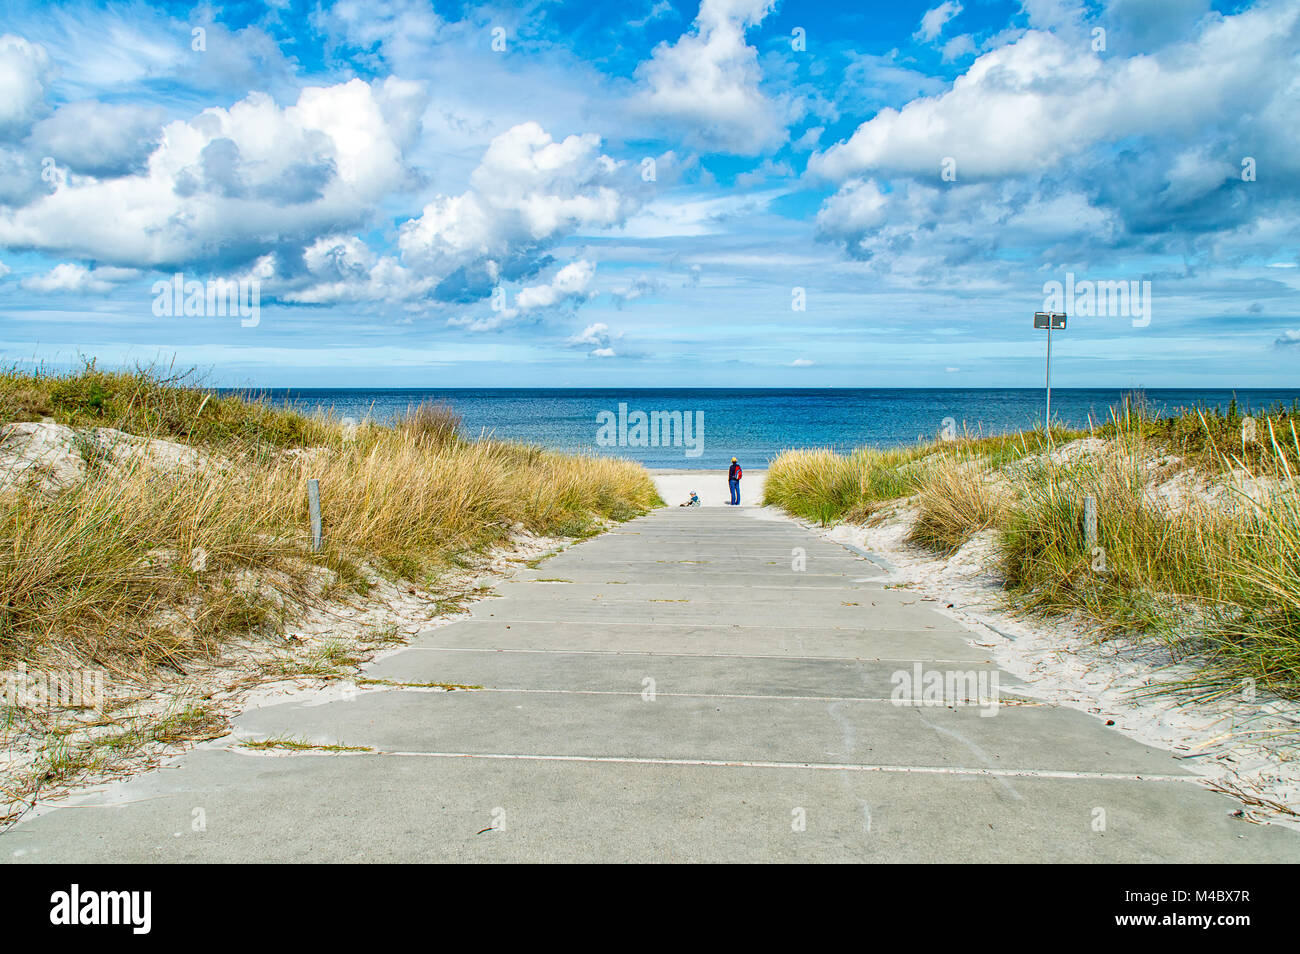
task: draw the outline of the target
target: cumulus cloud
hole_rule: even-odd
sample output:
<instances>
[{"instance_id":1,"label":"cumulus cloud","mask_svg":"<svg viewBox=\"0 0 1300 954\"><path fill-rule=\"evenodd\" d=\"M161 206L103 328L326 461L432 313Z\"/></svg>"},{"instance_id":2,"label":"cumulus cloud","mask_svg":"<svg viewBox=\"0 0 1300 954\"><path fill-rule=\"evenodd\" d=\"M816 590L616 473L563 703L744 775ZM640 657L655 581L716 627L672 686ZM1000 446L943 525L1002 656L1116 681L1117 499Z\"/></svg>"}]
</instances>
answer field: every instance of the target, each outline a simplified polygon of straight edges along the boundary
<instances>
[{"instance_id":1,"label":"cumulus cloud","mask_svg":"<svg viewBox=\"0 0 1300 954\"><path fill-rule=\"evenodd\" d=\"M49 117L36 124L31 135L31 145L36 152L77 173L103 178L143 172L148 158L158 146L165 117L162 109L123 104L106 104L93 101L80 101L62 106Z\"/></svg>"},{"instance_id":2,"label":"cumulus cloud","mask_svg":"<svg viewBox=\"0 0 1300 954\"><path fill-rule=\"evenodd\" d=\"M745 31L765 19L775 0L703 0L691 31L682 35L675 43L660 43L635 72L642 86L637 105L646 113L680 126L689 140L703 149L749 155L782 145L788 137L785 120L787 106L764 95L760 88L761 77L756 50L746 43Z\"/></svg>"},{"instance_id":3,"label":"cumulus cloud","mask_svg":"<svg viewBox=\"0 0 1300 954\"><path fill-rule=\"evenodd\" d=\"M615 357L617 353L611 344L621 335L612 334L608 325L602 322L597 322L588 325L582 332L568 339L568 344L573 347L590 349L589 356L598 358Z\"/></svg>"},{"instance_id":4,"label":"cumulus cloud","mask_svg":"<svg viewBox=\"0 0 1300 954\"><path fill-rule=\"evenodd\" d=\"M525 286L520 289L511 303L503 286L493 290L492 314L488 316L458 316L448 320L448 325L476 332L497 331L511 324L530 318L536 320L539 312L571 305L579 305L594 295L591 285L596 269L594 262L581 259L561 267L548 283Z\"/></svg>"},{"instance_id":5,"label":"cumulus cloud","mask_svg":"<svg viewBox=\"0 0 1300 954\"><path fill-rule=\"evenodd\" d=\"M300 271L281 274L277 257L269 255L264 264L267 293L282 301L293 303L325 305L340 302L405 301L426 296L434 284L433 277L420 275L400 264L394 257L376 253L359 238L351 235L338 235L319 238L303 251Z\"/></svg>"},{"instance_id":6,"label":"cumulus cloud","mask_svg":"<svg viewBox=\"0 0 1300 954\"><path fill-rule=\"evenodd\" d=\"M821 208L817 220L819 239L843 244L851 258L871 263L894 284L941 285L958 281L973 289L972 281L1006 281L1014 266L1001 252L1029 247L1048 261L1075 261L1093 247L1109 248L1121 230L1116 213L1091 205L1088 196L1075 191L1046 191L1038 180L980 183L953 189L906 180L898 182L886 193L874 180L855 180L847 184Z\"/></svg>"},{"instance_id":7,"label":"cumulus cloud","mask_svg":"<svg viewBox=\"0 0 1300 954\"><path fill-rule=\"evenodd\" d=\"M1134 57L1094 55L1077 8L1039 3L1030 20L1067 24L1057 32L1029 29L980 57L946 91L921 95L900 109L883 108L846 140L810 158L810 174L839 184L817 216L818 235L896 280L969 281L972 273L1011 273L1003 250L1032 248L1040 264L1067 262L1082 266L1106 255L1112 261L1141 252L1228 261L1273 254L1293 244L1300 230L1284 221L1300 207L1300 135L1289 59L1300 46L1300 4L1267 4L1233 16L1207 15L1195 36ZM1243 154L1249 152L1249 163L1276 172L1270 180L1243 182ZM946 158L954 160L955 180L940 179Z\"/></svg>"},{"instance_id":8,"label":"cumulus cloud","mask_svg":"<svg viewBox=\"0 0 1300 954\"><path fill-rule=\"evenodd\" d=\"M561 268L549 284L525 287L516 298L516 306L519 310L527 312L543 308L554 307L562 303L587 298L590 294L589 289L595 273L595 263L585 260L578 260Z\"/></svg>"},{"instance_id":9,"label":"cumulus cloud","mask_svg":"<svg viewBox=\"0 0 1300 954\"><path fill-rule=\"evenodd\" d=\"M365 223L381 198L413 181L402 156L424 107L424 94L414 84L391 78L370 84L357 79L336 86L304 88L293 106L280 107L265 93L254 93L229 108L208 108L191 120L168 123L141 173L105 179L89 178L62 183L51 193L18 209L0 210L0 244L133 267L159 267L197 263L244 264L285 245L303 247L320 237Z\"/></svg>"},{"instance_id":10,"label":"cumulus cloud","mask_svg":"<svg viewBox=\"0 0 1300 954\"><path fill-rule=\"evenodd\" d=\"M342 233L321 236L294 255L293 248L274 251L263 293L285 302L320 304L342 302L431 300L435 302L470 304L504 292L503 282L526 282L554 263L547 249L559 238L579 229L619 224L636 201L619 189L620 164L601 154L596 136L571 136L558 143L533 122L509 129L490 144L465 193L436 196L419 214L399 226L396 255L377 252L358 236ZM528 314L588 299L595 263L582 259L560 266L548 282L525 284L512 303L494 300L492 315L461 315L449 319L449 325L476 331L495 331Z\"/></svg>"},{"instance_id":11,"label":"cumulus cloud","mask_svg":"<svg viewBox=\"0 0 1300 954\"><path fill-rule=\"evenodd\" d=\"M470 189L458 195L441 195L425 206L420 216L402 224L398 240L402 263L423 273L444 276L439 295L453 301L481 298L502 279L526 275L544 262L544 249L559 236L584 228L606 228L621 224L636 204L634 198L617 187L620 164L599 152L600 138L591 134L573 135L557 142L535 122L517 125L493 140L470 180Z\"/></svg>"},{"instance_id":12,"label":"cumulus cloud","mask_svg":"<svg viewBox=\"0 0 1300 954\"><path fill-rule=\"evenodd\" d=\"M816 222L819 233L833 238L840 236L860 236L874 229L884 222L887 200L874 179L849 181L825 203L818 213Z\"/></svg>"},{"instance_id":13,"label":"cumulus cloud","mask_svg":"<svg viewBox=\"0 0 1300 954\"><path fill-rule=\"evenodd\" d=\"M1105 61L1084 42L1036 29L979 57L947 92L915 99L900 110L887 107L859 127L850 138L811 158L810 169L837 182L861 174L888 172L911 175L936 175L941 157L954 156L961 177L992 177L1034 173L1094 144L1136 135L1188 134L1212 118L1226 120L1267 109L1271 101L1290 97L1290 61L1300 37L1297 27L1300 5L1273 5L1210 21L1196 42L1172 46L1155 55Z\"/></svg>"},{"instance_id":14,"label":"cumulus cloud","mask_svg":"<svg viewBox=\"0 0 1300 954\"><path fill-rule=\"evenodd\" d=\"M52 67L48 53L42 46L15 35L7 34L0 36L0 138L20 139L26 134L35 120L46 111L46 88L52 75Z\"/></svg>"}]
</instances>

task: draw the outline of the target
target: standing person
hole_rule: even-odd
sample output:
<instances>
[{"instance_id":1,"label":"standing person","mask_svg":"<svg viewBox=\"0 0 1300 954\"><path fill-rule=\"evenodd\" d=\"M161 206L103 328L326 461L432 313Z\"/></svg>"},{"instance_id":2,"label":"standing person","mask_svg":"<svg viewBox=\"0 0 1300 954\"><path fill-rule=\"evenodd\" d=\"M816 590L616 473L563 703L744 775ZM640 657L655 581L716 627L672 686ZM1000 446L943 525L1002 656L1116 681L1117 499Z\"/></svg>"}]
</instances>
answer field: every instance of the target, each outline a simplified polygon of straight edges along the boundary
<instances>
[{"instance_id":1,"label":"standing person","mask_svg":"<svg viewBox=\"0 0 1300 954\"><path fill-rule=\"evenodd\" d=\"M733 456L729 470L728 478L731 495L730 505L740 505L740 481L742 477L742 470L735 457Z\"/></svg>"}]
</instances>

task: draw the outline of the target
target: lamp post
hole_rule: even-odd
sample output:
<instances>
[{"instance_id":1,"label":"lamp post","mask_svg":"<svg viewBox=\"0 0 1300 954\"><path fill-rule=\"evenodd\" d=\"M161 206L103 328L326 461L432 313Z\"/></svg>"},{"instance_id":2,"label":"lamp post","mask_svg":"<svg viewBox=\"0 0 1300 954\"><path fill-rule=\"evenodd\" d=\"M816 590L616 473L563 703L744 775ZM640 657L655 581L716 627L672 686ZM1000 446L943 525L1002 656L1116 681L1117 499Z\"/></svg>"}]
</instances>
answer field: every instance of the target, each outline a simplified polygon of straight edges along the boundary
<instances>
[{"instance_id":1,"label":"lamp post","mask_svg":"<svg viewBox=\"0 0 1300 954\"><path fill-rule=\"evenodd\" d=\"M1045 434L1050 446L1050 411L1051 389L1050 367L1051 347L1051 330L1065 330L1067 317L1064 313L1036 312L1033 320L1035 329L1045 329L1047 333L1046 384Z\"/></svg>"}]
</instances>

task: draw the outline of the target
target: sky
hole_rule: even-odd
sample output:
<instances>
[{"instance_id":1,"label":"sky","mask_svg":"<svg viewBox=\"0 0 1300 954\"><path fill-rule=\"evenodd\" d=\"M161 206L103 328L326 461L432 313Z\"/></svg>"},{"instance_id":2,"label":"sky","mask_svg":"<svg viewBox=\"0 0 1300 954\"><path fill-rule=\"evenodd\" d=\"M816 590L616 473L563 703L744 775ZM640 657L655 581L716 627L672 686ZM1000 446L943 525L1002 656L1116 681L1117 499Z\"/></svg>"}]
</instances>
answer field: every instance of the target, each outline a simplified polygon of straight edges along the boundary
<instances>
[{"instance_id":1,"label":"sky","mask_svg":"<svg viewBox=\"0 0 1300 954\"><path fill-rule=\"evenodd\" d=\"M1035 387L1044 377L1045 332L1033 330L1034 311L1064 310L1068 327L1051 335L1054 387L1300 387L1300 0L1223 4L1195 0L859 2L742 0L533 0L500 6L420 0L201 4L7 2L0 20L0 358L9 365L194 367L213 385L272 387ZM245 311L216 307L232 289Z\"/></svg>"}]
</instances>

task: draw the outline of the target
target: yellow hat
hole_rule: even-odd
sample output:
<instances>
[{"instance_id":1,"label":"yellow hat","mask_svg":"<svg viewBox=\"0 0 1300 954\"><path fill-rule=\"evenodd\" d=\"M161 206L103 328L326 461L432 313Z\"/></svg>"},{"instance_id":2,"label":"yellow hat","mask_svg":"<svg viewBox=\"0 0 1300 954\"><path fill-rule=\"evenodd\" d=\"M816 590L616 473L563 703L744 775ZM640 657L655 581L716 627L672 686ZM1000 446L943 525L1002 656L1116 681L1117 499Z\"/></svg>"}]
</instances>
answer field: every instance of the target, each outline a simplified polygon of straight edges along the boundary
<instances>
[{"instance_id":1,"label":"yellow hat","mask_svg":"<svg viewBox=\"0 0 1300 954\"><path fill-rule=\"evenodd\" d=\"M737 462L737 458L735 457L734 457L730 460L734 463Z\"/></svg>"}]
</instances>

